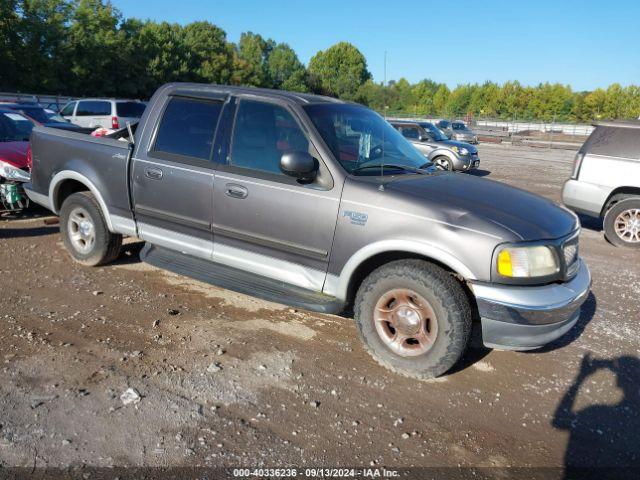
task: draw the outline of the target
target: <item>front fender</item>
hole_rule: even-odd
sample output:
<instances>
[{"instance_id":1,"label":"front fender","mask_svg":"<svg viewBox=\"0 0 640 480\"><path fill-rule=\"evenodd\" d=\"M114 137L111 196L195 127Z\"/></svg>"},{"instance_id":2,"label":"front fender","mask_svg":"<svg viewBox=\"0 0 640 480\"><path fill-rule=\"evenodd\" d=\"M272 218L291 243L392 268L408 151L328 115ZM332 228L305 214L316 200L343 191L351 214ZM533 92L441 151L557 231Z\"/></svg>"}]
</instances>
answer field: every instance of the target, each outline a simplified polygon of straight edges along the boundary
<instances>
[{"instance_id":1,"label":"front fender","mask_svg":"<svg viewBox=\"0 0 640 480\"><path fill-rule=\"evenodd\" d=\"M368 260L377 255L389 252L403 252L420 255L438 261L468 280L475 280L476 278L472 271L453 254L441 247L423 241L401 240L385 240L369 244L354 253L345 264L338 276L329 274L327 276L323 290L325 294L330 295L342 300L347 299L349 285L353 275L359 266L363 265Z\"/></svg>"}]
</instances>

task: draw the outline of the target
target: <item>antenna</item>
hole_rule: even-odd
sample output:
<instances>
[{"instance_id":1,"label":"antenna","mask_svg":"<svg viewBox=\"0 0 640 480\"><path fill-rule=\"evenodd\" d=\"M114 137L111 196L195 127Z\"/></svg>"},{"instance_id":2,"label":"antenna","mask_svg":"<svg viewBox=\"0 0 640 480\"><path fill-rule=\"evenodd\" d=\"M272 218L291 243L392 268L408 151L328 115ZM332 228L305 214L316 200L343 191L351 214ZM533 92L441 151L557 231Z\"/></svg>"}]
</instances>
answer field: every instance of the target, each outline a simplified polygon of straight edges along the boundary
<instances>
[{"instance_id":1,"label":"antenna","mask_svg":"<svg viewBox=\"0 0 640 480\"><path fill-rule=\"evenodd\" d=\"M385 122L387 119L386 91L387 77L387 52L385 49L384 54L384 67L383 90L383 106ZM380 172L381 179L384 175L384 169L385 149L385 139L384 130L383 128L382 143L382 156L380 164ZM379 188L384 188L382 183Z\"/></svg>"}]
</instances>

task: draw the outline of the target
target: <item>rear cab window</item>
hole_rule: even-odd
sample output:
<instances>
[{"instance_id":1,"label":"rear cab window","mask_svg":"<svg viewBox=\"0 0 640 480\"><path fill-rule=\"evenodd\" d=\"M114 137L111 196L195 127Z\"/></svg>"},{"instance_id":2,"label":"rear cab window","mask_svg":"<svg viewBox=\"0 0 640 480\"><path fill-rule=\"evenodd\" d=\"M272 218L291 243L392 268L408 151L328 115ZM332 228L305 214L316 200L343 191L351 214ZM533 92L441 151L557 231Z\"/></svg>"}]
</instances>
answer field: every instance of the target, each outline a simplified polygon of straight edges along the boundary
<instances>
[{"instance_id":1,"label":"rear cab window","mask_svg":"<svg viewBox=\"0 0 640 480\"><path fill-rule=\"evenodd\" d=\"M79 101L76 116L111 116L112 110L111 102L107 101Z\"/></svg>"},{"instance_id":2,"label":"rear cab window","mask_svg":"<svg viewBox=\"0 0 640 480\"><path fill-rule=\"evenodd\" d=\"M140 118L144 112L146 107L144 103L140 102L129 101L127 102L116 102L116 115L119 117Z\"/></svg>"},{"instance_id":3,"label":"rear cab window","mask_svg":"<svg viewBox=\"0 0 640 480\"><path fill-rule=\"evenodd\" d=\"M187 160L190 159L195 160L195 163L210 162L215 132L223 105L223 101L190 98L177 96L171 98L167 104L158 126L155 141L150 155L155 157L184 162L186 156L187 163L194 163Z\"/></svg>"}]
</instances>

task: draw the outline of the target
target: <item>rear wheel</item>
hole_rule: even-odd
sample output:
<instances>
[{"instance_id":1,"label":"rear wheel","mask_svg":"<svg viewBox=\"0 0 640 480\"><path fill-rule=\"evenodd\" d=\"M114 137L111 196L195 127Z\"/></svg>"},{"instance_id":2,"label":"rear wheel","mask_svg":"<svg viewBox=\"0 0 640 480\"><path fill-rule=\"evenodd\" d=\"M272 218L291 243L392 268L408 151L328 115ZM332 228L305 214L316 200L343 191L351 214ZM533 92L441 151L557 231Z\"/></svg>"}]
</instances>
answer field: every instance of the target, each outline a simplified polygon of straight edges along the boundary
<instances>
[{"instance_id":1,"label":"rear wheel","mask_svg":"<svg viewBox=\"0 0 640 480\"><path fill-rule=\"evenodd\" d=\"M447 272L439 267L421 260L400 260L384 265L373 272L364 280L357 293L355 303L355 317L359 333L366 348L376 361L386 368L409 377L423 379L434 378L448 371L460 358L467 347L471 329L472 313L466 294L460 283Z\"/></svg>"},{"instance_id":2,"label":"rear wheel","mask_svg":"<svg viewBox=\"0 0 640 480\"><path fill-rule=\"evenodd\" d=\"M447 157L445 156L439 156L435 158L434 157L433 163L439 168L446 171L453 171L453 164L451 160Z\"/></svg>"},{"instance_id":3,"label":"rear wheel","mask_svg":"<svg viewBox=\"0 0 640 480\"><path fill-rule=\"evenodd\" d=\"M617 246L623 246L635 248L640 248L640 198L636 197L622 200L614 204L607 212L604 219L604 225L605 235L608 241Z\"/></svg>"},{"instance_id":4,"label":"rear wheel","mask_svg":"<svg viewBox=\"0 0 640 480\"><path fill-rule=\"evenodd\" d=\"M122 242L122 236L109 231L101 210L94 196L89 192L78 192L68 197L63 203L60 213L60 227L64 245L74 260L86 266L95 266L107 263L117 258Z\"/></svg>"}]
</instances>

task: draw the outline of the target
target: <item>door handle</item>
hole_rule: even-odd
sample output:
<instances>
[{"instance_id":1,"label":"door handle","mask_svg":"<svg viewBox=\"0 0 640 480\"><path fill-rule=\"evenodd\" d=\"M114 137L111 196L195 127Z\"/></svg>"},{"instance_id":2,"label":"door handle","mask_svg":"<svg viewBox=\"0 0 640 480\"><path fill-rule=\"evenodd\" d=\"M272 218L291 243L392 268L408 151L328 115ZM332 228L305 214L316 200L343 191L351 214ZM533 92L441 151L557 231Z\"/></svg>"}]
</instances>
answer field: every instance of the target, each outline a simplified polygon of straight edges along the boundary
<instances>
[{"instance_id":1,"label":"door handle","mask_svg":"<svg viewBox=\"0 0 640 480\"><path fill-rule=\"evenodd\" d=\"M248 189L240 185L234 184L227 184L226 186L225 193L226 195L234 198L243 199L248 196Z\"/></svg>"},{"instance_id":2,"label":"door handle","mask_svg":"<svg viewBox=\"0 0 640 480\"><path fill-rule=\"evenodd\" d=\"M163 171L161 169L157 168L146 168L145 171L145 176L151 179L159 180L162 179L163 175Z\"/></svg>"}]
</instances>

